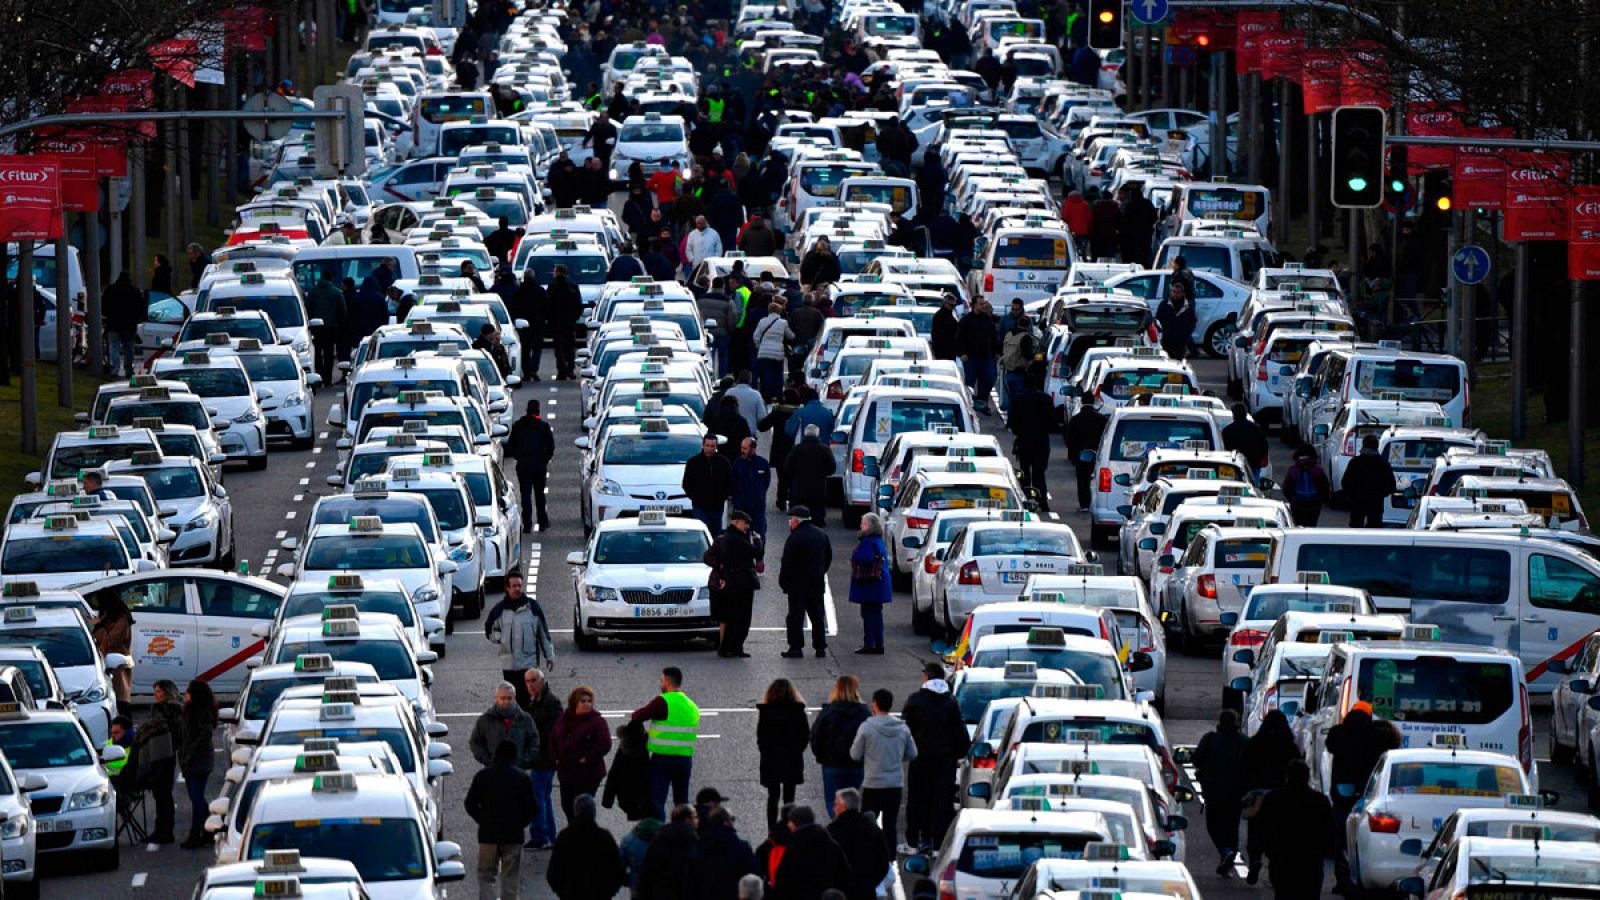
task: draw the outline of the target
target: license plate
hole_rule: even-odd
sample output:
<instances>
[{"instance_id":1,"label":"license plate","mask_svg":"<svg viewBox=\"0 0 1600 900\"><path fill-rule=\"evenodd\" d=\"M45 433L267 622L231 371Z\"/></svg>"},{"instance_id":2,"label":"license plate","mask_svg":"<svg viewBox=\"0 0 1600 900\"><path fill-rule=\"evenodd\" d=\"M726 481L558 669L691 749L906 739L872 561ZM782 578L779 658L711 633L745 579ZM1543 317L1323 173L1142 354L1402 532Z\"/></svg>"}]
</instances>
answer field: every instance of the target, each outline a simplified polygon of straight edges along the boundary
<instances>
[{"instance_id":1,"label":"license plate","mask_svg":"<svg viewBox=\"0 0 1600 900\"><path fill-rule=\"evenodd\" d=\"M641 508L646 511L662 511L674 515L682 513L683 509L681 505L669 504L644 504Z\"/></svg>"},{"instance_id":2,"label":"license plate","mask_svg":"<svg viewBox=\"0 0 1600 900\"><path fill-rule=\"evenodd\" d=\"M678 616L680 607L670 606L635 606L635 618L666 618Z\"/></svg>"},{"instance_id":3,"label":"license plate","mask_svg":"<svg viewBox=\"0 0 1600 900\"><path fill-rule=\"evenodd\" d=\"M74 830L72 824L69 820L61 820L46 818L36 818L35 821L37 831L42 833L47 832L62 832Z\"/></svg>"},{"instance_id":4,"label":"license plate","mask_svg":"<svg viewBox=\"0 0 1600 900\"><path fill-rule=\"evenodd\" d=\"M1001 572L1001 582L1004 584L1025 584L1031 572Z\"/></svg>"}]
</instances>

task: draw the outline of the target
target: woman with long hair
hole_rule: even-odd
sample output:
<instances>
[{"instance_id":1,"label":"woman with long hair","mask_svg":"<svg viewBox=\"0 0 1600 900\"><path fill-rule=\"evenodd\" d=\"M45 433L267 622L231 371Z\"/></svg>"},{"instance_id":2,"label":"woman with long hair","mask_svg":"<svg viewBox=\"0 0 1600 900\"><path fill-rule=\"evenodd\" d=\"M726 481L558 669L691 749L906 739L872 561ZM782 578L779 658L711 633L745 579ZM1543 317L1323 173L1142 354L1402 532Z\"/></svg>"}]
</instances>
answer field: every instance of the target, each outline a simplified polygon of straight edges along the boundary
<instances>
[{"instance_id":1,"label":"woman with long hair","mask_svg":"<svg viewBox=\"0 0 1600 900\"><path fill-rule=\"evenodd\" d=\"M804 755L810 735L803 697L788 679L778 678L770 684L758 706L757 741L760 760L759 768L760 782L767 790L767 821L770 826L777 824L780 805L794 804L796 787L804 781Z\"/></svg>"},{"instance_id":2,"label":"woman with long hair","mask_svg":"<svg viewBox=\"0 0 1600 900\"><path fill-rule=\"evenodd\" d=\"M1244 774L1245 799L1243 804L1247 817L1247 883L1257 883L1264 861L1266 835L1256 813L1268 793L1284 786L1288 764L1301 756L1286 715L1275 708L1266 714L1260 727L1244 744L1241 760L1241 770Z\"/></svg>"},{"instance_id":3,"label":"woman with long hair","mask_svg":"<svg viewBox=\"0 0 1600 900\"><path fill-rule=\"evenodd\" d=\"M821 767L824 798L822 808L828 810L831 819L834 799L838 789L848 787L860 788L863 780L863 763L850 757L850 749L858 729L870 715L870 710L862 700L859 681L854 675L843 675L836 680L827 701L812 724L810 743L813 755Z\"/></svg>"},{"instance_id":4,"label":"woman with long hair","mask_svg":"<svg viewBox=\"0 0 1600 900\"><path fill-rule=\"evenodd\" d=\"M174 802L172 793L176 775L178 756L183 744L184 711L176 684L169 679L162 679L154 684L154 701L148 717L137 730L134 761L140 780L153 799L156 811L155 827L150 837L150 844L169 844L174 842Z\"/></svg>"},{"instance_id":5,"label":"woman with long hair","mask_svg":"<svg viewBox=\"0 0 1600 900\"><path fill-rule=\"evenodd\" d=\"M606 757L612 746L611 734L603 716L595 709L595 693L590 687L580 685L570 692L567 706L552 728L553 755L559 782L561 807L570 824L573 816L573 800L585 794L596 795L606 774Z\"/></svg>"},{"instance_id":6,"label":"woman with long hair","mask_svg":"<svg viewBox=\"0 0 1600 900\"><path fill-rule=\"evenodd\" d=\"M133 617L129 608L118 594L107 591L99 601L99 608L91 633L102 656L113 653L117 653L132 658L131 648ZM119 715L130 716L131 678L131 668L120 668L109 671L109 676Z\"/></svg>"},{"instance_id":7,"label":"woman with long hair","mask_svg":"<svg viewBox=\"0 0 1600 900\"><path fill-rule=\"evenodd\" d=\"M183 775L192 812L189 835L181 846L186 849L198 849L210 846L214 843L203 827L208 814L207 783L214 767L213 735L218 722L217 706L214 693L208 682L196 679L190 683L183 697L183 735L178 756L178 766Z\"/></svg>"}]
</instances>

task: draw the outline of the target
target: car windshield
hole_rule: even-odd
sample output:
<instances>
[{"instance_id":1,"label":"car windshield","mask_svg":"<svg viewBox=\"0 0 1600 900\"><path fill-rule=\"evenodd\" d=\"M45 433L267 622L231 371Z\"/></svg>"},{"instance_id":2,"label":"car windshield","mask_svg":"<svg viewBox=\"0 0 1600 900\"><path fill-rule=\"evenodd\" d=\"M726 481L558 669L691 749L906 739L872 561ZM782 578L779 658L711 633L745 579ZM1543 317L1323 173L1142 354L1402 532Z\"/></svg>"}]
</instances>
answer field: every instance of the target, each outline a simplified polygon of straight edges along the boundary
<instances>
[{"instance_id":1,"label":"car windshield","mask_svg":"<svg viewBox=\"0 0 1600 900\"><path fill-rule=\"evenodd\" d=\"M298 381L300 371L298 361L294 355L287 353L252 353L248 352L238 355L251 382Z\"/></svg>"},{"instance_id":2,"label":"car windshield","mask_svg":"<svg viewBox=\"0 0 1600 900\"><path fill-rule=\"evenodd\" d=\"M599 285L605 283L608 265L604 257L597 254L569 254L534 256L529 260L528 268L532 270L539 284L548 284L553 280L554 274L553 270L556 265L565 265L568 279L580 285Z\"/></svg>"},{"instance_id":3,"label":"car windshield","mask_svg":"<svg viewBox=\"0 0 1600 900\"><path fill-rule=\"evenodd\" d=\"M96 653L86 630L65 627L0 628L0 646L37 648L54 669L95 665Z\"/></svg>"},{"instance_id":4,"label":"car windshield","mask_svg":"<svg viewBox=\"0 0 1600 900\"><path fill-rule=\"evenodd\" d=\"M121 443L110 441L57 447L52 457L50 479L76 478L82 470L100 468L107 462L131 458L134 452L159 449L145 440L138 443Z\"/></svg>"},{"instance_id":5,"label":"car windshield","mask_svg":"<svg viewBox=\"0 0 1600 900\"><path fill-rule=\"evenodd\" d=\"M1041 830L1008 834L987 833L968 835L955 866L956 870L977 878L1015 880L1024 875L1036 861L1043 859L1082 859L1085 844L1091 841L1100 841L1101 837L1092 833L1066 834L1056 831Z\"/></svg>"},{"instance_id":6,"label":"car windshield","mask_svg":"<svg viewBox=\"0 0 1600 900\"><path fill-rule=\"evenodd\" d=\"M442 409L438 410L394 410L375 413L369 412L361 416L357 442L364 441L371 430L377 427L402 428L405 421L424 421L437 425L452 425L465 427L467 423L461 411L457 409Z\"/></svg>"},{"instance_id":7,"label":"car windshield","mask_svg":"<svg viewBox=\"0 0 1600 900\"><path fill-rule=\"evenodd\" d=\"M473 517L469 513L469 502L458 487L449 488L423 488L407 489L406 493L417 493L427 499L442 530L451 531L467 527Z\"/></svg>"},{"instance_id":8,"label":"car windshield","mask_svg":"<svg viewBox=\"0 0 1600 900\"><path fill-rule=\"evenodd\" d=\"M55 696L47 674L47 663L31 658L12 658L4 661L4 664L16 667L23 676L35 698L39 700L49 699ZM0 774L0 781L3 781L3 774Z\"/></svg>"},{"instance_id":9,"label":"car windshield","mask_svg":"<svg viewBox=\"0 0 1600 900\"><path fill-rule=\"evenodd\" d=\"M369 590L349 591L308 590L294 592L284 600L280 619L306 615L320 615L328 605L354 605L361 613L385 613L395 615L404 626L414 626L416 621L415 609L409 597L402 592Z\"/></svg>"},{"instance_id":10,"label":"car windshield","mask_svg":"<svg viewBox=\"0 0 1600 900\"><path fill-rule=\"evenodd\" d=\"M1024 728L1020 740L1024 742L1053 743L1085 743L1082 733L1093 732L1098 734L1098 739L1086 743L1129 744L1141 744L1159 751L1161 746L1158 736L1150 726L1142 722L1111 721L1097 716L1080 719L1049 719L1032 722Z\"/></svg>"},{"instance_id":11,"label":"car windshield","mask_svg":"<svg viewBox=\"0 0 1600 900\"><path fill-rule=\"evenodd\" d=\"M353 640L323 640L318 638L294 643L287 641L280 643L276 663L292 663L298 655L327 653L336 661L366 663L371 665L380 680L387 681L414 679L417 673L412 648L402 641L377 639Z\"/></svg>"},{"instance_id":12,"label":"car windshield","mask_svg":"<svg viewBox=\"0 0 1600 900\"><path fill-rule=\"evenodd\" d=\"M1429 655L1412 658L1380 658L1363 660L1358 671L1356 695L1372 705L1374 717L1404 723L1486 724L1497 720L1512 706L1520 680L1514 677L1509 663L1464 661L1441 655Z\"/></svg>"},{"instance_id":13,"label":"car windshield","mask_svg":"<svg viewBox=\"0 0 1600 900\"><path fill-rule=\"evenodd\" d=\"M266 320L254 317L192 319L185 325L176 343L203 341L209 334L227 334L235 338L254 338L260 340L265 344L275 344L276 340L271 324Z\"/></svg>"},{"instance_id":14,"label":"car windshield","mask_svg":"<svg viewBox=\"0 0 1600 900\"><path fill-rule=\"evenodd\" d=\"M110 405L105 423L129 427L136 418L160 418L167 424L182 424L201 430L211 430L212 423L203 405L196 400L190 402L123 400Z\"/></svg>"},{"instance_id":15,"label":"car windshield","mask_svg":"<svg viewBox=\"0 0 1600 900\"><path fill-rule=\"evenodd\" d=\"M204 496L206 492L204 481L196 465L166 467L137 469L132 472L144 479L158 501L184 499Z\"/></svg>"},{"instance_id":16,"label":"car windshield","mask_svg":"<svg viewBox=\"0 0 1600 900\"><path fill-rule=\"evenodd\" d=\"M1169 385L1186 385L1194 387L1188 375L1182 371L1147 369L1121 369L1108 372L1102 380L1102 384L1112 397L1120 400L1143 394L1156 394Z\"/></svg>"},{"instance_id":17,"label":"car windshield","mask_svg":"<svg viewBox=\"0 0 1600 900\"><path fill-rule=\"evenodd\" d=\"M310 819L258 824L251 832L247 859L262 859L269 850L296 849L309 856L336 846L339 858L350 861L367 883L424 879L429 873L418 824L412 819L352 817L325 819Z\"/></svg>"},{"instance_id":18,"label":"car windshield","mask_svg":"<svg viewBox=\"0 0 1600 900\"><path fill-rule=\"evenodd\" d=\"M406 494L384 497L336 497L317 505L311 525L346 524L355 516L377 516L387 524L416 524L424 538L436 536L431 509L426 503L413 502L413 497Z\"/></svg>"},{"instance_id":19,"label":"car windshield","mask_svg":"<svg viewBox=\"0 0 1600 900\"><path fill-rule=\"evenodd\" d=\"M241 369L223 368L195 368L191 369L170 369L161 372L159 377L182 382L188 386L193 393L201 397L232 397L249 395L251 387L249 378Z\"/></svg>"},{"instance_id":20,"label":"car windshield","mask_svg":"<svg viewBox=\"0 0 1600 900\"><path fill-rule=\"evenodd\" d=\"M13 768L23 770L87 766L94 762L94 757L79 725L74 722L35 722L21 721L0 727L0 748Z\"/></svg>"},{"instance_id":21,"label":"car windshield","mask_svg":"<svg viewBox=\"0 0 1600 900\"><path fill-rule=\"evenodd\" d=\"M402 391L439 391L450 397L461 396L460 383L455 379L426 379L397 381L390 377L383 380L360 380L351 391L350 407L352 416L358 417L367 404L374 400L398 398Z\"/></svg>"},{"instance_id":22,"label":"car windshield","mask_svg":"<svg viewBox=\"0 0 1600 900\"><path fill-rule=\"evenodd\" d=\"M606 443L603 458L604 464L637 466L652 465L683 465L692 456L701 451L702 440L699 436L690 434L656 434L614 435Z\"/></svg>"},{"instance_id":23,"label":"car windshield","mask_svg":"<svg viewBox=\"0 0 1600 900\"><path fill-rule=\"evenodd\" d=\"M518 145L522 143L516 129L510 126L476 126L472 127L452 129L441 132L438 156L456 156L463 149L469 146L496 143L510 145Z\"/></svg>"},{"instance_id":24,"label":"car windshield","mask_svg":"<svg viewBox=\"0 0 1600 900\"><path fill-rule=\"evenodd\" d=\"M290 687L319 683L321 678L271 678L259 681L252 681L244 704L243 719L252 721L266 719L271 713L274 705L279 697ZM354 676L358 683L377 683L377 678L363 674Z\"/></svg>"},{"instance_id":25,"label":"car windshield","mask_svg":"<svg viewBox=\"0 0 1600 900\"><path fill-rule=\"evenodd\" d=\"M654 527L605 532L598 539L593 559L593 563L607 565L649 565L699 563L709 544L705 533L697 530L662 530Z\"/></svg>"},{"instance_id":26,"label":"car windshield","mask_svg":"<svg viewBox=\"0 0 1600 900\"><path fill-rule=\"evenodd\" d=\"M450 121L466 120L486 115L487 100L480 96L452 95L454 96L424 97L418 104L417 112L421 119L432 124L439 124Z\"/></svg>"},{"instance_id":27,"label":"car windshield","mask_svg":"<svg viewBox=\"0 0 1600 900\"><path fill-rule=\"evenodd\" d=\"M1357 364L1356 381L1357 390L1368 396L1375 396L1379 393L1395 393L1409 401L1427 401L1443 403L1452 400L1461 388L1462 370L1455 364L1402 359L1381 361L1375 360L1362 361Z\"/></svg>"},{"instance_id":28,"label":"car windshield","mask_svg":"<svg viewBox=\"0 0 1600 900\"><path fill-rule=\"evenodd\" d=\"M634 123L624 124L618 136L618 143L654 143L677 142L684 140L683 129L680 124L668 122L653 122L651 123Z\"/></svg>"},{"instance_id":29,"label":"car windshield","mask_svg":"<svg viewBox=\"0 0 1600 900\"><path fill-rule=\"evenodd\" d=\"M406 535L323 536L313 541L302 564L303 569L312 571L422 568L430 565L429 555L426 547L418 537Z\"/></svg>"},{"instance_id":30,"label":"car windshield","mask_svg":"<svg viewBox=\"0 0 1600 900\"><path fill-rule=\"evenodd\" d=\"M852 166L844 164L830 164L826 165L808 165L803 168L800 175L800 187L806 193L815 197L833 197L838 194L841 181L847 177L872 174L869 170L860 166Z\"/></svg>"},{"instance_id":31,"label":"car windshield","mask_svg":"<svg viewBox=\"0 0 1600 900\"><path fill-rule=\"evenodd\" d=\"M1085 684L1097 684L1101 686L1107 699L1121 699L1124 695L1122 673L1116 658L1108 652L1095 653L1066 649L1053 650L1042 647L1015 646L1004 648L979 649L975 654L971 666L977 667L1003 668L1008 661L1033 661L1042 669L1054 669L1073 673Z\"/></svg>"},{"instance_id":32,"label":"car windshield","mask_svg":"<svg viewBox=\"0 0 1600 900\"><path fill-rule=\"evenodd\" d=\"M1515 766L1494 764L1450 761L1398 762L1391 767L1389 778L1389 794L1479 797L1496 797L1520 793L1523 788L1521 773Z\"/></svg>"},{"instance_id":33,"label":"car windshield","mask_svg":"<svg viewBox=\"0 0 1600 900\"><path fill-rule=\"evenodd\" d=\"M378 347L377 359L392 359L424 351L438 350L446 346L452 346L463 350L470 349L470 342L463 338L451 336L419 340L397 339L387 339Z\"/></svg>"},{"instance_id":34,"label":"car windshield","mask_svg":"<svg viewBox=\"0 0 1600 900\"><path fill-rule=\"evenodd\" d=\"M1127 418L1118 423L1111 446L1113 460L1126 462L1141 461L1151 449L1179 449L1187 441L1203 441L1208 449L1212 447L1212 430L1208 423L1189 419L1167 418Z\"/></svg>"},{"instance_id":35,"label":"car windshield","mask_svg":"<svg viewBox=\"0 0 1600 900\"><path fill-rule=\"evenodd\" d=\"M1072 535L1063 529L1045 529L1022 527L985 528L976 532L973 537L971 555L978 556L1012 555L1033 556L1061 556L1076 557L1080 552Z\"/></svg>"},{"instance_id":36,"label":"car windshield","mask_svg":"<svg viewBox=\"0 0 1600 900\"><path fill-rule=\"evenodd\" d=\"M113 572L129 568L129 555L119 537L87 536L71 533L6 541L0 561L0 571L7 575Z\"/></svg>"},{"instance_id":37,"label":"car windshield","mask_svg":"<svg viewBox=\"0 0 1600 900\"><path fill-rule=\"evenodd\" d=\"M1011 235L1003 238L995 245L992 264L994 268L1055 269L1066 269L1070 261L1067 237L1024 235Z\"/></svg>"},{"instance_id":38,"label":"car windshield","mask_svg":"<svg viewBox=\"0 0 1600 900\"><path fill-rule=\"evenodd\" d=\"M212 294L206 301L202 311L212 311L224 306L230 306L240 311L259 311L265 313L277 329L304 327L306 323L303 307L299 295L292 293L275 294L253 294L221 298Z\"/></svg>"}]
</instances>

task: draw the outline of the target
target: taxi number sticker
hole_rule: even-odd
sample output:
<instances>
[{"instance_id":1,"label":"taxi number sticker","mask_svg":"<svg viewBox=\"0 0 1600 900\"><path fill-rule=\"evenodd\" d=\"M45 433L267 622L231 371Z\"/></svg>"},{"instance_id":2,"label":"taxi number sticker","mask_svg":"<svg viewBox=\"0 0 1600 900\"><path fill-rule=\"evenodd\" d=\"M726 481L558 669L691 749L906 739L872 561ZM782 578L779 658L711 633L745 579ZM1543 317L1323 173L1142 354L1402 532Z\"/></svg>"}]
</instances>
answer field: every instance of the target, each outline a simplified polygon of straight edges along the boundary
<instances>
[{"instance_id":1,"label":"taxi number sticker","mask_svg":"<svg viewBox=\"0 0 1600 900\"><path fill-rule=\"evenodd\" d=\"M320 827L323 821L317 818L312 820L295 820L293 824L295 828L313 828Z\"/></svg>"}]
</instances>

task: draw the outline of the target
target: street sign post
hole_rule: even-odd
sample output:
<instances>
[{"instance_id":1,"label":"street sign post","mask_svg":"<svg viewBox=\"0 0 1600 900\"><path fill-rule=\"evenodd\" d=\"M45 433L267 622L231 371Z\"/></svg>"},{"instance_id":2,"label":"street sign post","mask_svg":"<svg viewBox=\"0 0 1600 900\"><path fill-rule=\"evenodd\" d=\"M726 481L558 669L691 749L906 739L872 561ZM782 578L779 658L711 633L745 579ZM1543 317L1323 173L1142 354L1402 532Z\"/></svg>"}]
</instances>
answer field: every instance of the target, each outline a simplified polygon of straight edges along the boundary
<instances>
[{"instance_id":1,"label":"street sign post","mask_svg":"<svg viewBox=\"0 0 1600 900\"><path fill-rule=\"evenodd\" d=\"M1139 23L1147 26L1156 24L1166 19L1169 9L1169 0L1129 0L1130 11L1134 19Z\"/></svg>"},{"instance_id":2,"label":"street sign post","mask_svg":"<svg viewBox=\"0 0 1600 900\"><path fill-rule=\"evenodd\" d=\"M1452 273L1457 282L1464 285L1476 285L1483 282L1491 272L1491 259L1486 250L1476 245L1466 245L1459 248L1451 258Z\"/></svg>"},{"instance_id":3,"label":"street sign post","mask_svg":"<svg viewBox=\"0 0 1600 900\"><path fill-rule=\"evenodd\" d=\"M364 174L366 170L364 115L365 98L361 86L346 84L333 85L318 85L313 93L317 110L343 112L343 119L318 119L315 124L315 156L319 177L354 176Z\"/></svg>"},{"instance_id":4,"label":"street sign post","mask_svg":"<svg viewBox=\"0 0 1600 900\"><path fill-rule=\"evenodd\" d=\"M288 119L263 119L259 120L247 120L241 123L246 132L256 141L267 141L280 139L287 134L293 123ZM288 98L274 92L259 92L246 99L241 109L253 112L267 111L288 112L294 108L292 103Z\"/></svg>"}]
</instances>

